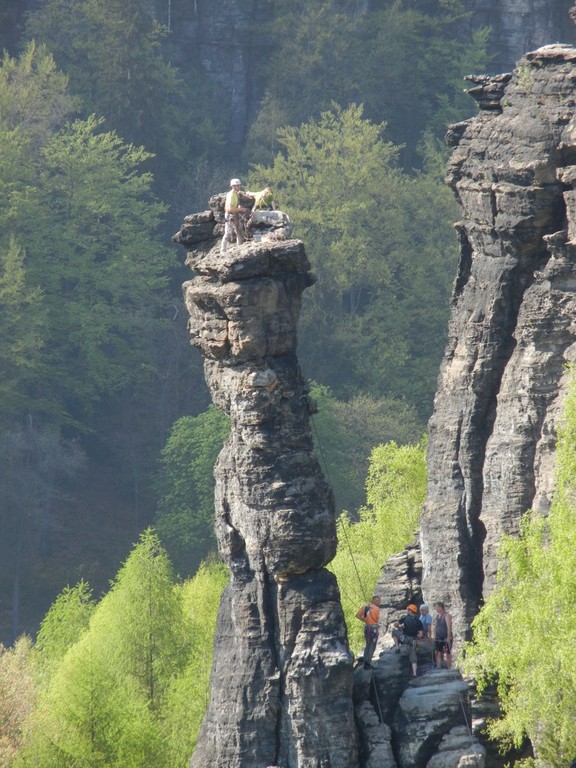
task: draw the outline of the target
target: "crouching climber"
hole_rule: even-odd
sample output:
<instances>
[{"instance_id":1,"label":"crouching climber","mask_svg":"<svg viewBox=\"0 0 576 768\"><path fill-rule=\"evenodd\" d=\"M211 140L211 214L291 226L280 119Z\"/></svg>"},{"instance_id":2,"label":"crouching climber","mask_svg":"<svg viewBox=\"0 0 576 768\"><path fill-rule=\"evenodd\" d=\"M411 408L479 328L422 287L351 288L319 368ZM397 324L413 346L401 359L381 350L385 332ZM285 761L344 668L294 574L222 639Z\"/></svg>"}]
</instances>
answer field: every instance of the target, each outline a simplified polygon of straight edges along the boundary
<instances>
[{"instance_id":1,"label":"crouching climber","mask_svg":"<svg viewBox=\"0 0 576 768\"><path fill-rule=\"evenodd\" d=\"M423 637L424 631L422 623L418 616L418 609L416 605L411 604L407 606L407 614L393 624L392 635L396 648L396 653L400 653L400 645L403 644L409 646L409 658L411 665L413 677L417 677L417 661L418 639Z\"/></svg>"},{"instance_id":2,"label":"crouching climber","mask_svg":"<svg viewBox=\"0 0 576 768\"><path fill-rule=\"evenodd\" d=\"M252 234L251 230L253 225L253 214L258 211L275 211L277 208L277 204L273 197L273 189L269 186L258 192L248 192L247 194L254 198L254 203L248 221L246 229L247 235L249 238Z\"/></svg>"},{"instance_id":3,"label":"crouching climber","mask_svg":"<svg viewBox=\"0 0 576 768\"><path fill-rule=\"evenodd\" d=\"M247 213L250 210L240 205L239 194L241 183L240 179L234 178L230 182L231 190L227 193L224 206L225 214L225 229L220 250L222 253L226 251L228 243L232 240L235 234L237 244L242 244L245 238L243 232L243 228L241 220L241 216Z\"/></svg>"},{"instance_id":4,"label":"crouching climber","mask_svg":"<svg viewBox=\"0 0 576 768\"><path fill-rule=\"evenodd\" d=\"M273 191L271 187L266 187L262 190L253 194L254 200L253 211L258 210L277 210L277 205L273 197Z\"/></svg>"},{"instance_id":5,"label":"crouching climber","mask_svg":"<svg viewBox=\"0 0 576 768\"><path fill-rule=\"evenodd\" d=\"M376 646L379 634L380 606L381 599L379 595L374 595L369 603L362 606L357 612L356 617L360 620L364 622L365 647L363 655L364 669L370 669L372 659Z\"/></svg>"}]
</instances>

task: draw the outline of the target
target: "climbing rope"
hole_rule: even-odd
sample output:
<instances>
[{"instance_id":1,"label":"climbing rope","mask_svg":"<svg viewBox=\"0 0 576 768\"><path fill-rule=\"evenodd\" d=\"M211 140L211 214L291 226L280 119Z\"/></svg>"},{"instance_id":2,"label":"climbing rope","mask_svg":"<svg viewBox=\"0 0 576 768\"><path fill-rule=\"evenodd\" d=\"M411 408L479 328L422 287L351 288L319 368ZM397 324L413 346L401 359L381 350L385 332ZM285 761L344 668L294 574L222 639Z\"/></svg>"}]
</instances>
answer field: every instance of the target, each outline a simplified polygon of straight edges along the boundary
<instances>
[{"instance_id":1,"label":"climbing rope","mask_svg":"<svg viewBox=\"0 0 576 768\"><path fill-rule=\"evenodd\" d=\"M378 712L380 721L380 723L384 723L383 713L381 708L379 694L377 686L374 677L373 670L370 670L371 683L374 689L375 696L378 708Z\"/></svg>"},{"instance_id":2,"label":"climbing rope","mask_svg":"<svg viewBox=\"0 0 576 768\"><path fill-rule=\"evenodd\" d=\"M481 766L481 762L480 757L474 748L474 744L475 740L472 730L471 725L469 722L464 704L463 702L461 693L457 693L462 710L465 723L469 733L471 742L470 743L471 750L474 755L474 762L477 766Z\"/></svg>"}]
</instances>

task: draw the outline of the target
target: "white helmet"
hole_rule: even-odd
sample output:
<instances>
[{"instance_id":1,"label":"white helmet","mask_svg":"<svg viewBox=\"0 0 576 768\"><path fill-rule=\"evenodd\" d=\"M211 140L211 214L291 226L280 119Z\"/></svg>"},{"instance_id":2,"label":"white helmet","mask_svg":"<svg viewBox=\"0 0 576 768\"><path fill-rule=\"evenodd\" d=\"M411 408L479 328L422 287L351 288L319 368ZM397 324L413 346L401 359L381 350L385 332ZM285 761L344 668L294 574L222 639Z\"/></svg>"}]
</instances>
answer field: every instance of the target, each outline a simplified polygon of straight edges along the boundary
<instances>
[{"instance_id":1,"label":"white helmet","mask_svg":"<svg viewBox=\"0 0 576 768\"><path fill-rule=\"evenodd\" d=\"M241 186L241 182L240 179L236 178L232 178L234 179L231 179L230 184L231 187L237 185Z\"/></svg>"}]
</instances>

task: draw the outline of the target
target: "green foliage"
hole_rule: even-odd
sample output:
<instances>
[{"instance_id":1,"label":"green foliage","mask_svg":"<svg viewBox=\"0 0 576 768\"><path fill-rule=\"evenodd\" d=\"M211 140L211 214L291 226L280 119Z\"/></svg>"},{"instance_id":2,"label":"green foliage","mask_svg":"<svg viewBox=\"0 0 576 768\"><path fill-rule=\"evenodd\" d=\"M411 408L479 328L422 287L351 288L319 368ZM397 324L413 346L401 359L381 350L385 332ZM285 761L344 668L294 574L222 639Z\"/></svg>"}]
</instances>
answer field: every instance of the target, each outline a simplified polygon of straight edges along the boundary
<instances>
[{"instance_id":1,"label":"green foliage","mask_svg":"<svg viewBox=\"0 0 576 768\"><path fill-rule=\"evenodd\" d=\"M147 338L152 329L163 324L158 316L165 286L166 257L155 236L164 208L151 196L151 176L140 168L150 156L143 149L124 144L115 133L102 133L101 120L91 117L84 121L66 122L71 106L65 89L66 79L55 70L53 59L44 50L31 44L18 61L5 56L0 72L0 138L8 151L0 162L0 188L6 193L0 202L0 253L1 257L0 292L11 310L0 314L1 352L8 364L8 378L4 383L14 408L5 412L5 419L20 418L19 408L45 415L56 423L85 420L97 401L145 375L150 362ZM32 316L30 322L17 322L25 313Z\"/></svg>"},{"instance_id":2,"label":"green foliage","mask_svg":"<svg viewBox=\"0 0 576 768\"><path fill-rule=\"evenodd\" d=\"M71 768L76 765L138 768L145 765L162 765L159 730L141 692L130 678L123 675L114 666L114 656L108 656L93 634L87 634L70 649L52 678L50 686L41 699L40 707L31 719L32 735L30 742L21 753L17 765L51 768Z\"/></svg>"},{"instance_id":3,"label":"green foliage","mask_svg":"<svg viewBox=\"0 0 576 768\"><path fill-rule=\"evenodd\" d=\"M39 635L35 666L43 687L39 702L30 719L28 741L20 751L16 765L39 768L68 768L103 765L112 768L170 768L187 763L205 710L208 693L210 661L217 606L228 575L222 565L203 565L194 579L184 585L174 585L170 562L153 531L146 531L121 569L108 594L94 607L85 583L64 591L46 617Z\"/></svg>"},{"instance_id":4,"label":"green foliage","mask_svg":"<svg viewBox=\"0 0 576 768\"><path fill-rule=\"evenodd\" d=\"M355 98L359 72L351 69L349 52L352 39L353 22L336 0L299 0L287 4L279 0L272 0L269 24L262 27L263 44L269 39L274 42L266 65L267 94L258 117L260 123L267 118L270 103L277 100L283 105L287 118L283 125L294 125L309 119L330 107L332 101L344 102Z\"/></svg>"},{"instance_id":5,"label":"green foliage","mask_svg":"<svg viewBox=\"0 0 576 768\"><path fill-rule=\"evenodd\" d=\"M43 153L37 194L22 203L20 215L36 222L38 236L29 238L29 251L36 259L30 270L35 279L41 275L48 305L48 329L52 342L43 376L61 396L67 405L77 400L87 403L124 385L137 375L141 376L147 348L144 334L154 312L153 295L159 296L164 284L162 276L164 257L158 243L141 236L143 232L153 233L163 208L150 199L150 175L138 171L147 154L141 149L124 145L116 135L99 133L100 122L91 117L86 121L77 121L48 142ZM44 230L50 230L54 243L46 244L43 237Z\"/></svg>"},{"instance_id":6,"label":"green foliage","mask_svg":"<svg viewBox=\"0 0 576 768\"><path fill-rule=\"evenodd\" d=\"M443 137L447 123L469 116L472 106L463 92L463 77L471 72L485 71L487 60L488 29L470 31L469 16L461 0L448 3L438 0L416 3L405 0L386 1L360 13L355 5L335 0L311 0L289 3L273 0L270 25L261 27L264 49L269 42L270 50L265 64L266 94L251 130L247 144L251 159L259 158L261 149L266 153L277 126L277 114L284 115L284 125L294 125L316 117L334 101L341 105L351 102L364 103L368 118L377 122L387 120L389 135L395 143L403 145L403 164L406 170L420 164L417 151L425 133L430 130L437 139Z\"/></svg>"},{"instance_id":7,"label":"green foliage","mask_svg":"<svg viewBox=\"0 0 576 768\"><path fill-rule=\"evenodd\" d=\"M207 411L195 417L188 416L180 419L174 424L161 456L161 468L157 480L158 507L156 518L156 527L179 573L184 576L194 573L200 562L215 547L214 528L214 487L213 470L218 455L229 432L229 419L212 404Z\"/></svg>"},{"instance_id":8,"label":"green foliage","mask_svg":"<svg viewBox=\"0 0 576 768\"><path fill-rule=\"evenodd\" d=\"M57 67L46 47L32 42L24 50L18 60L5 53L0 70L0 124L3 130L13 131L17 129L20 134L24 136L34 150L45 143L46 139L69 118L77 104L68 92L68 78Z\"/></svg>"},{"instance_id":9,"label":"green foliage","mask_svg":"<svg viewBox=\"0 0 576 768\"><path fill-rule=\"evenodd\" d=\"M189 161L218 151L222 147L212 117L215 113L211 97L202 79L192 70L184 80L165 57L162 46L167 30L155 21L147 0L50 0L29 17L26 36L45 43L69 78L71 92L80 98L84 117L93 112L105 118L108 129L114 129L129 141L143 145L159 158L154 163L155 176L162 178L166 192L174 174L183 173ZM190 103L195 105L194 115L190 115Z\"/></svg>"},{"instance_id":10,"label":"green foliage","mask_svg":"<svg viewBox=\"0 0 576 768\"><path fill-rule=\"evenodd\" d=\"M40 287L26 286L25 252L12 236L5 249L0 244L0 367L2 371L2 378L0 382L0 400L3 404L2 415L11 415L22 411L27 405L26 397L19 386L22 381L33 375L35 361L43 345L42 327L44 316L42 300L43 293Z\"/></svg>"},{"instance_id":11,"label":"green foliage","mask_svg":"<svg viewBox=\"0 0 576 768\"><path fill-rule=\"evenodd\" d=\"M530 512L523 518L520 538L504 537L501 543L498 583L473 623L474 641L466 646L464 663L466 671L475 676L481 688L491 682L496 682L503 712L503 718L490 722L490 734L505 747L511 744L519 746L527 736L537 752L538 762L554 768L564 768L576 756L576 735L573 728L576 715L576 668L570 650L576 642L576 628L573 618L573 596L576 589L576 518L575 514L576 468L576 385L572 384L565 406L564 425L560 432L556 456L556 490L548 519Z\"/></svg>"},{"instance_id":12,"label":"green foliage","mask_svg":"<svg viewBox=\"0 0 576 768\"><path fill-rule=\"evenodd\" d=\"M21 636L12 648L6 648L0 644L0 765L4 768L8 768L12 765L24 742L27 723L34 706L36 698L36 687L33 676L31 658L32 642L28 636Z\"/></svg>"},{"instance_id":13,"label":"green foliage","mask_svg":"<svg viewBox=\"0 0 576 768\"><path fill-rule=\"evenodd\" d=\"M38 666L44 679L50 679L51 671L57 667L70 647L76 643L88 627L95 605L89 585L82 581L73 587L66 587L57 598L42 621L37 635L35 647Z\"/></svg>"},{"instance_id":14,"label":"green foliage","mask_svg":"<svg viewBox=\"0 0 576 768\"><path fill-rule=\"evenodd\" d=\"M345 110L335 105L329 112L297 129L287 128L277 133L285 153L278 154L271 168L256 166L249 184L273 183L282 208L290 212L295 235L303 239L319 280L313 290L305 294L300 334L302 367L312 378L330 386L339 398L347 399L360 389L377 397L407 398L425 416L429 411L444 341L450 285L456 258L456 244L450 222L456 214L450 192L434 178L426 175L408 176L397 167L398 148L382 138L383 125L376 125L362 117L362 107L352 105Z\"/></svg>"},{"instance_id":15,"label":"green foliage","mask_svg":"<svg viewBox=\"0 0 576 768\"><path fill-rule=\"evenodd\" d=\"M142 692L150 709L154 711L159 709L170 677L184 666L188 650L188 628L182 618L181 596L173 589L173 576L170 562L156 535L148 531L141 535L140 542L119 572L110 591L99 605L91 624L93 634L99 634L111 658L123 673L129 676Z\"/></svg>"},{"instance_id":16,"label":"green foliage","mask_svg":"<svg viewBox=\"0 0 576 768\"><path fill-rule=\"evenodd\" d=\"M338 521L339 540L337 554L330 566L336 575L340 589L350 644L354 651L360 650L363 643L363 626L355 617L358 607L368 599L380 575L383 563L393 554L402 550L413 538L418 527L426 486L425 440L416 445L399 446L393 442L376 447L372 452L367 485L368 505L360 510L358 522L353 522L347 514L342 514Z\"/></svg>"},{"instance_id":17,"label":"green foliage","mask_svg":"<svg viewBox=\"0 0 576 768\"><path fill-rule=\"evenodd\" d=\"M443 137L447 124L469 116L473 109L468 98L463 95L463 78L471 72L484 71L487 61L486 48L489 30L477 30L467 40L464 30L469 28L469 14L464 13L464 3L457 0L449 5L437 2L415 4L404 0L394 0L380 10L359 17L351 54L362 77L361 93L357 98L365 103L367 115L373 120L387 119L389 134L394 141L406 144L403 161L407 169L418 164L417 148L426 132L432 130L436 137Z\"/></svg>"},{"instance_id":18,"label":"green foliage","mask_svg":"<svg viewBox=\"0 0 576 768\"><path fill-rule=\"evenodd\" d=\"M353 517L366 500L365 485L371 451L382 442L394 441L399 444L414 443L423 432L423 427L414 408L404 401L393 398L375 398L367 394L357 394L347 402L336 399L327 387L315 384L311 387L311 396L317 405L318 411L312 420L316 448L326 476L335 494L337 510L347 510Z\"/></svg>"},{"instance_id":19,"label":"green foliage","mask_svg":"<svg viewBox=\"0 0 576 768\"><path fill-rule=\"evenodd\" d=\"M184 766L194 749L209 700L210 673L212 668L213 648L217 611L221 596L229 578L228 571L223 564L215 561L202 563L193 577L183 584L182 591L185 612L191 623L190 632L193 642L188 663L181 676L175 679L167 696L164 711L164 727L167 749L166 761L168 766Z\"/></svg>"}]
</instances>

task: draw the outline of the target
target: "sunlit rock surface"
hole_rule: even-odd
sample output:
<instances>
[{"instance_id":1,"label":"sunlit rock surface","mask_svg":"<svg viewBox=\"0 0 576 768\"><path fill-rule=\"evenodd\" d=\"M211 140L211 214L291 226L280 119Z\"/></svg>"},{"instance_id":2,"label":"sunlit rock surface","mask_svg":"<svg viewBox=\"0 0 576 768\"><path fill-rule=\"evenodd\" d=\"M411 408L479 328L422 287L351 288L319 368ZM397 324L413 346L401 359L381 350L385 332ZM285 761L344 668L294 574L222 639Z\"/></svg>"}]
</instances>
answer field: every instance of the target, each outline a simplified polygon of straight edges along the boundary
<instances>
[{"instance_id":1,"label":"sunlit rock surface","mask_svg":"<svg viewBox=\"0 0 576 768\"><path fill-rule=\"evenodd\" d=\"M215 404L231 417L231 434L216 463L215 522L220 555L231 571L231 580L220 604L214 652L209 707L190 766L194 768L260 768L271 765L287 768L353 768L359 764L352 700L353 673L339 593L334 577L325 567L335 555L336 537L333 497L315 458L309 420L310 405L296 356L297 328L302 292L314 282L302 242L285 238L287 218L278 212L266 217L257 240L219 252L219 209L216 203L210 211L188 217L173 240L193 248L187 259L196 276L183 287L192 341L205 358L205 376Z\"/></svg>"},{"instance_id":2,"label":"sunlit rock surface","mask_svg":"<svg viewBox=\"0 0 576 768\"><path fill-rule=\"evenodd\" d=\"M473 78L471 93L481 106L478 116L451 128L447 139L455 146L447 179L462 207L462 218L457 227L460 243L460 263L454 286L448 343L438 383L428 449L429 484L421 528L424 598L429 602L444 600L452 612L457 639L465 637L481 602L494 585L499 540L504 533L517 534L521 515L531 507L546 515L553 492L554 452L558 422L566 390L566 364L576 360L576 193L573 186L576 178L576 49L552 44L524 56L512 75Z\"/></svg>"}]
</instances>

